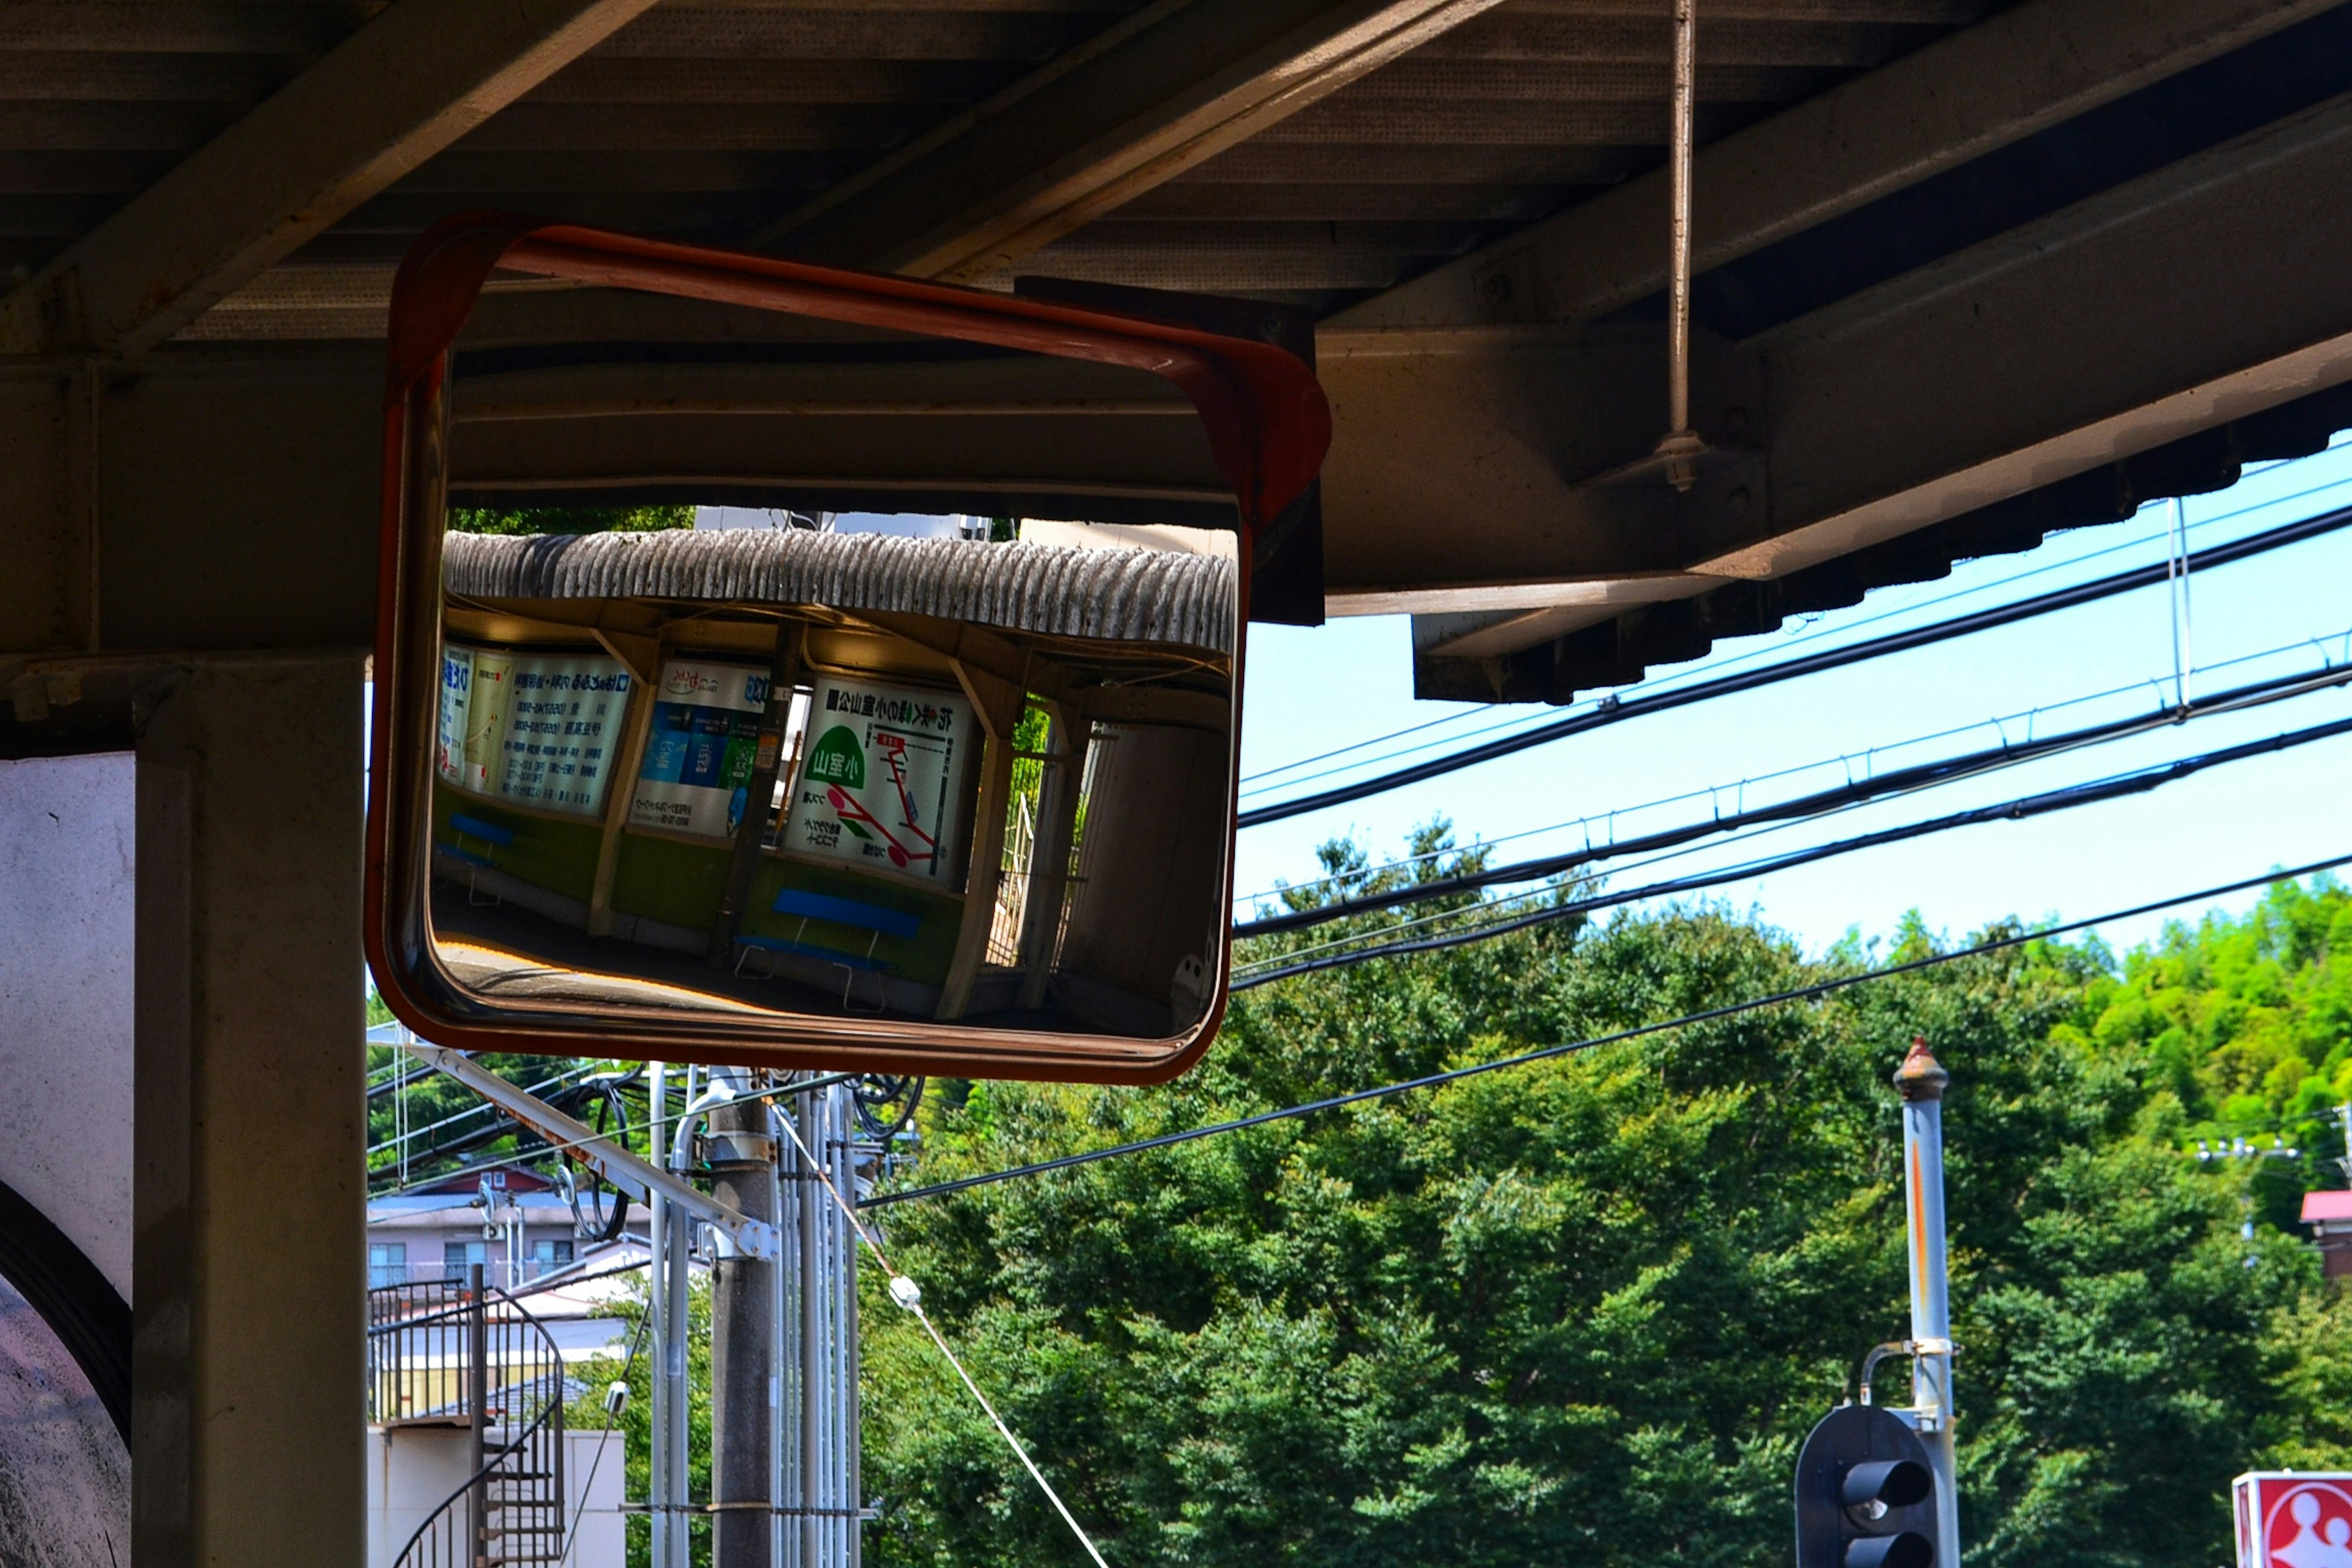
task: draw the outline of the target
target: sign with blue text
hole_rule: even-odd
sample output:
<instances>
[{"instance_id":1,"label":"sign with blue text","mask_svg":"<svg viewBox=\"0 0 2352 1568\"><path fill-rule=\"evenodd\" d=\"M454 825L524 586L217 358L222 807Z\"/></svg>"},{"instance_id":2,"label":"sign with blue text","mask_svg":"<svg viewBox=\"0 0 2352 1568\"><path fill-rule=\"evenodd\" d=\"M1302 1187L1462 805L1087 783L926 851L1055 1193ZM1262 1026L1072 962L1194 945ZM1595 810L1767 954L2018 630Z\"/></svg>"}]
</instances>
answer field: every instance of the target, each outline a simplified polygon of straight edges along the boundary
<instances>
[{"instance_id":1,"label":"sign with blue text","mask_svg":"<svg viewBox=\"0 0 2352 1568\"><path fill-rule=\"evenodd\" d=\"M625 667L611 658L569 654L542 655L446 644L436 762L441 778L468 792L572 815L596 816L602 809L614 745L634 682Z\"/></svg>"}]
</instances>

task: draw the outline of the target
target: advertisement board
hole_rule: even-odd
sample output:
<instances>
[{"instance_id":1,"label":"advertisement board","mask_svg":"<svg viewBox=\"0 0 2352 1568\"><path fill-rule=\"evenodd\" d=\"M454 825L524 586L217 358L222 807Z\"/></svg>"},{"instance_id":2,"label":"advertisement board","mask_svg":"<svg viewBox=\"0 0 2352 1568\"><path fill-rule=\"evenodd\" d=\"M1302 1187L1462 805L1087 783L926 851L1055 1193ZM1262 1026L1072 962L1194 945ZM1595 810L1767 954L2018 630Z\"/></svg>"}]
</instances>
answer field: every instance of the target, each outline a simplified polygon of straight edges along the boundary
<instances>
[{"instance_id":1,"label":"advertisement board","mask_svg":"<svg viewBox=\"0 0 2352 1568\"><path fill-rule=\"evenodd\" d=\"M961 697L938 691L892 688L820 675L813 682L805 748L792 794L784 845L793 851L932 885L946 883L952 871L952 851L965 806L961 796L969 751L978 741L971 708Z\"/></svg>"},{"instance_id":2,"label":"advertisement board","mask_svg":"<svg viewBox=\"0 0 2352 1568\"><path fill-rule=\"evenodd\" d=\"M2352 1568L2352 1472L2253 1472L2239 1476L2233 1484L2233 1508L2238 1568Z\"/></svg>"},{"instance_id":3,"label":"advertisement board","mask_svg":"<svg viewBox=\"0 0 2352 1568\"><path fill-rule=\"evenodd\" d=\"M473 793L578 816L596 816L602 808L614 744L634 680L624 666L611 658L572 654L530 654L445 643L436 765L443 780Z\"/></svg>"},{"instance_id":4,"label":"advertisement board","mask_svg":"<svg viewBox=\"0 0 2352 1568\"><path fill-rule=\"evenodd\" d=\"M754 764L760 720L768 700L769 674L765 668L693 659L674 659L664 665L630 817L631 825L715 838L730 838L740 820Z\"/></svg>"}]
</instances>

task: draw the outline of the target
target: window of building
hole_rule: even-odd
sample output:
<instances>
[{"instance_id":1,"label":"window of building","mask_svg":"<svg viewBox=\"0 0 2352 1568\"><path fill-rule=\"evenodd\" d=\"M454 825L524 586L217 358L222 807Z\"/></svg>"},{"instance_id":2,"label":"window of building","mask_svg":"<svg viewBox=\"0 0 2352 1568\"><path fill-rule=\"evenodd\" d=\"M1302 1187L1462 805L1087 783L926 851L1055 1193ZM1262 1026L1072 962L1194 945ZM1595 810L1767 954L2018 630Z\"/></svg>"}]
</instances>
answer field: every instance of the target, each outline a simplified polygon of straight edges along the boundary
<instances>
[{"instance_id":1,"label":"window of building","mask_svg":"<svg viewBox=\"0 0 2352 1568\"><path fill-rule=\"evenodd\" d=\"M468 1281L470 1266L488 1263L488 1243L480 1240L446 1242L444 1247L445 1262L443 1278L449 1281L461 1284Z\"/></svg>"},{"instance_id":2,"label":"window of building","mask_svg":"<svg viewBox=\"0 0 2352 1568\"><path fill-rule=\"evenodd\" d=\"M571 1238L536 1240L530 1246L530 1272L533 1277L550 1273L574 1261L574 1243Z\"/></svg>"},{"instance_id":3,"label":"window of building","mask_svg":"<svg viewBox=\"0 0 2352 1568\"><path fill-rule=\"evenodd\" d=\"M370 1243L368 1247L368 1283L370 1289L379 1289L405 1283L407 1279L407 1258L405 1243Z\"/></svg>"}]
</instances>

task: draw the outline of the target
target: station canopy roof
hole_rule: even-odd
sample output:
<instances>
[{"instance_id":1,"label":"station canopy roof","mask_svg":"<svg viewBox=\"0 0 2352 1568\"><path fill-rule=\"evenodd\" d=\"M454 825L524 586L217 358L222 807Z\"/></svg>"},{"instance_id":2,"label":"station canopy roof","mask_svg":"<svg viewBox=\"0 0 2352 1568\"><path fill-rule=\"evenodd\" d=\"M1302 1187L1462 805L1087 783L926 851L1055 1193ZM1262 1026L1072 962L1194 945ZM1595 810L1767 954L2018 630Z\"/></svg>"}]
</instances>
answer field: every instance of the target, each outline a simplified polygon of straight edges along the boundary
<instances>
[{"instance_id":1,"label":"station canopy roof","mask_svg":"<svg viewBox=\"0 0 2352 1568\"><path fill-rule=\"evenodd\" d=\"M1665 434L1669 0L541 0L505 6L464 0L0 0L0 354L295 365L375 348L396 258L430 222L473 206L969 283L1087 297L1266 333L1314 353L1337 418L1321 497L1323 583L1331 613L1412 612L1418 687L1431 696L1554 702L1976 554L2031 548L2051 529L2118 519L2149 498L2226 485L2246 461L2313 450L2352 417L2351 374L2352 6L2301 0L1698 0L1693 422L1713 452L1687 494L1626 468ZM497 279L460 347L460 404L588 396L582 342L634 345L634 374L704 352L779 396L870 396L910 380L953 398L966 369L856 353L801 328L699 330L641 300ZM1092 431L1134 410L1091 370L1034 390L1069 452L1104 451ZM455 456L459 488L568 484L486 434ZM1225 297L1247 307L1120 294L1130 288Z\"/></svg>"}]
</instances>

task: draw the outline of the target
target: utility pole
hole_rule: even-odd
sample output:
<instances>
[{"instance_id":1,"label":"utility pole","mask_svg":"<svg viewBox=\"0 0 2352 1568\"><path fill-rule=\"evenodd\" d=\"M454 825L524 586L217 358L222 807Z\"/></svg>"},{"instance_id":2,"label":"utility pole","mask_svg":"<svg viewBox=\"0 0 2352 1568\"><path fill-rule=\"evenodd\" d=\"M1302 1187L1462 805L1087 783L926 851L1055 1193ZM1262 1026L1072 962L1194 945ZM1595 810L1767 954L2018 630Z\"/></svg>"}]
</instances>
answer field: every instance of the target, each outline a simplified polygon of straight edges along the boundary
<instances>
[{"instance_id":1,"label":"utility pole","mask_svg":"<svg viewBox=\"0 0 2352 1568\"><path fill-rule=\"evenodd\" d=\"M1941 1558L1936 1568L1956 1568L1959 1559L1956 1491L1953 1386L1944 1199L1941 1100L1950 1077L1918 1037L1893 1079L1903 1100L1905 1158L1914 1374L1912 1422L1928 1451L1936 1482L1934 1493Z\"/></svg>"},{"instance_id":2,"label":"utility pole","mask_svg":"<svg viewBox=\"0 0 2352 1568\"><path fill-rule=\"evenodd\" d=\"M775 1415L772 1398L775 1347L776 1265L723 1245L713 1265L712 1348L712 1568L771 1568L773 1467L771 1447ZM713 1109L705 1142L706 1163L713 1175L713 1196L751 1220L775 1223L777 1145L766 1102L740 1100ZM712 1073L740 1095L750 1089L748 1075L739 1068Z\"/></svg>"},{"instance_id":3,"label":"utility pole","mask_svg":"<svg viewBox=\"0 0 2352 1568\"><path fill-rule=\"evenodd\" d=\"M648 1299L653 1357L649 1373L649 1453L648 1489L649 1560L654 1568L671 1568L668 1541L676 1518L669 1510L667 1449L669 1427L668 1417L667 1350L673 1337L667 1313L667 1263L672 1216L667 1198L657 1190L650 1192L648 1205ZM647 1157L650 1163L658 1163L667 1106L667 1075L666 1064L655 1061L649 1069Z\"/></svg>"},{"instance_id":4,"label":"utility pole","mask_svg":"<svg viewBox=\"0 0 2352 1568\"><path fill-rule=\"evenodd\" d=\"M817 1165L787 1143L780 1163L778 1228L785 1245L778 1321L779 1370L777 1563L780 1568L858 1568L861 1558L857 1366L856 1238L824 1183L855 1202L855 1091L845 1083L793 1096L793 1125Z\"/></svg>"}]
</instances>

